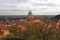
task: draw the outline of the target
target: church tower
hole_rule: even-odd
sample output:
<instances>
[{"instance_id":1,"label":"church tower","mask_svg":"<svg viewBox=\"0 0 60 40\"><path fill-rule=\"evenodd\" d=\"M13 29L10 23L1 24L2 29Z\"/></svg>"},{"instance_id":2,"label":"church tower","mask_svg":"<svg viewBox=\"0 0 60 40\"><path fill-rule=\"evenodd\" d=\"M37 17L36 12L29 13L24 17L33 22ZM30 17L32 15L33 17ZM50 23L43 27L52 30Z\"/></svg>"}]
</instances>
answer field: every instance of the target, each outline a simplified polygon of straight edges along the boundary
<instances>
[{"instance_id":1,"label":"church tower","mask_svg":"<svg viewBox=\"0 0 60 40\"><path fill-rule=\"evenodd\" d=\"M34 18L32 13L33 12L29 11L28 16L28 20L30 20Z\"/></svg>"}]
</instances>

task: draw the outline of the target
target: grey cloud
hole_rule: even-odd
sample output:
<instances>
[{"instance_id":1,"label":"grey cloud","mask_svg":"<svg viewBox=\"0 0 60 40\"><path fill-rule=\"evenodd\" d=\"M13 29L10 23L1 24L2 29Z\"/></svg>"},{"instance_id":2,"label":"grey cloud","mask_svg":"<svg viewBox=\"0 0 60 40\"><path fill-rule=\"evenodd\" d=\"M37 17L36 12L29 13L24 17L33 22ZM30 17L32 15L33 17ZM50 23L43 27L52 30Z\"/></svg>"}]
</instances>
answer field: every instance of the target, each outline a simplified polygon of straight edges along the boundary
<instances>
[{"instance_id":1,"label":"grey cloud","mask_svg":"<svg viewBox=\"0 0 60 40\"><path fill-rule=\"evenodd\" d=\"M25 3L29 1L27 0L0 0L0 3L4 3L2 4L7 3L17 3L15 4L20 3Z\"/></svg>"},{"instance_id":2,"label":"grey cloud","mask_svg":"<svg viewBox=\"0 0 60 40\"><path fill-rule=\"evenodd\" d=\"M55 4L51 3L34 3L31 5L36 6L51 6Z\"/></svg>"},{"instance_id":3,"label":"grey cloud","mask_svg":"<svg viewBox=\"0 0 60 40\"><path fill-rule=\"evenodd\" d=\"M0 9L16 9L17 4L23 3L27 3L29 1L27 0L0 0Z\"/></svg>"},{"instance_id":4,"label":"grey cloud","mask_svg":"<svg viewBox=\"0 0 60 40\"><path fill-rule=\"evenodd\" d=\"M52 3L33 3L32 6L42 6L53 7L59 7L60 5Z\"/></svg>"}]
</instances>

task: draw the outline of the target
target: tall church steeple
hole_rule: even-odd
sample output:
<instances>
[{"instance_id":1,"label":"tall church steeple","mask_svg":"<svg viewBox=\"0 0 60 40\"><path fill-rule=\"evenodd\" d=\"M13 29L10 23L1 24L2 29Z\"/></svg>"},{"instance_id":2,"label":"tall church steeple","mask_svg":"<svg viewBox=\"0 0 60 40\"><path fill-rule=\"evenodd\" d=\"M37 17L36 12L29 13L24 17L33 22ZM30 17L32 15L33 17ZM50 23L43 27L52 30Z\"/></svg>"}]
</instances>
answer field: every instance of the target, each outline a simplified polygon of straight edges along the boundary
<instances>
[{"instance_id":1,"label":"tall church steeple","mask_svg":"<svg viewBox=\"0 0 60 40\"><path fill-rule=\"evenodd\" d=\"M33 15L31 11L29 11L28 16L29 21L31 19L33 19Z\"/></svg>"}]
</instances>

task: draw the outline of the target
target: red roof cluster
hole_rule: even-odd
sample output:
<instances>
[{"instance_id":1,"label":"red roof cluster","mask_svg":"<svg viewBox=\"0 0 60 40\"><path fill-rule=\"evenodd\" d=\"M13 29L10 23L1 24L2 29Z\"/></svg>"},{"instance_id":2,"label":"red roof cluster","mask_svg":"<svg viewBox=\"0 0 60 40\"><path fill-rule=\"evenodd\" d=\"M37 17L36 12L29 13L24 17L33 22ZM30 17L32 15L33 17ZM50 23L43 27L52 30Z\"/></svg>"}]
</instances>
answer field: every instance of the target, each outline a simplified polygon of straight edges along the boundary
<instances>
[{"instance_id":1,"label":"red roof cluster","mask_svg":"<svg viewBox=\"0 0 60 40\"><path fill-rule=\"evenodd\" d=\"M40 18L34 18L30 20L26 20L22 19L24 20L19 20L20 23L24 23L33 22L40 22Z\"/></svg>"}]
</instances>

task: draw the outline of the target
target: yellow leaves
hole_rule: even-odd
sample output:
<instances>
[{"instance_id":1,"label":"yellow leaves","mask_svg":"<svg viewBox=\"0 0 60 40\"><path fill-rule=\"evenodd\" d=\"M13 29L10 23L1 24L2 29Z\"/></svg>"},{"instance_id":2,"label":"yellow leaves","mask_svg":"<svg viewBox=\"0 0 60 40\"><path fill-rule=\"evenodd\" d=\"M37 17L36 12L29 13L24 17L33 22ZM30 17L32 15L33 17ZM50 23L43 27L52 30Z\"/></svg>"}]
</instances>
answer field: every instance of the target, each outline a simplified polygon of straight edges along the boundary
<instances>
[{"instance_id":1,"label":"yellow leaves","mask_svg":"<svg viewBox=\"0 0 60 40\"><path fill-rule=\"evenodd\" d=\"M10 34L9 30L4 30L3 37L5 37L9 35L10 35Z\"/></svg>"}]
</instances>

